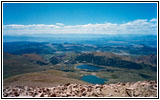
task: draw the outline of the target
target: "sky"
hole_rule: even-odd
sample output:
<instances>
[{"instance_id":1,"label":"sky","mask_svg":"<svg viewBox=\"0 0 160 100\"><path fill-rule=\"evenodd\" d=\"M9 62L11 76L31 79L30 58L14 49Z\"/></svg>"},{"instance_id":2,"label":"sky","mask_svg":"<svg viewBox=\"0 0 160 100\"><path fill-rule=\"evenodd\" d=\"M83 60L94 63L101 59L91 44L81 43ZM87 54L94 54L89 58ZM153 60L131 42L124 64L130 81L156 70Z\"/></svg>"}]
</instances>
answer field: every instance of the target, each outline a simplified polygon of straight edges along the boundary
<instances>
[{"instance_id":1,"label":"sky","mask_svg":"<svg viewBox=\"0 0 160 100\"><path fill-rule=\"evenodd\" d=\"M70 33L93 34L91 33L100 34L157 34L157 4L155 3L3 3L3 34L12 35L35 34L43 34L48 33L52 34L63 33Z\"/></svg>"}]
</instances>

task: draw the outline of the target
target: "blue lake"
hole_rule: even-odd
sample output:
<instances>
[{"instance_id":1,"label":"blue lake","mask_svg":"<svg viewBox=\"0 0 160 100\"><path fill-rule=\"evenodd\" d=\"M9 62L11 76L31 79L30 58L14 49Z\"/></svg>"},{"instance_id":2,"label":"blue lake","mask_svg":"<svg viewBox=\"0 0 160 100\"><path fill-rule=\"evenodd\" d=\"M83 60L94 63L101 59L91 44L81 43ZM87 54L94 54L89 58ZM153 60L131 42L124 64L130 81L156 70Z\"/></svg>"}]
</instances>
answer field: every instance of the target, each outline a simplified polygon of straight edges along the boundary
<instances>
[{"instance_id":1,"label":"blue lake","mask_svg":"<svg viewBox=\"0 0 160 100\"><path fill-rule=\"evenodd\" d=\"M85 75L80 79L82 80L89 83L96 84L104 84L106 80L107 82L108 80L101 78L98 77L94 75Z\"/></svg>"},{"instance_id":2,"label":"blue lake","mask_svg":"<svg viewBox=\"0 0 160 100\"><path fill-rule=\"evenodd\" d=\"M75 67L81 69L86 69L90 71L94 71L102 69L105 69L102 67L100 67L92 65L79 65Z\"/></svg>"}]
</instances>

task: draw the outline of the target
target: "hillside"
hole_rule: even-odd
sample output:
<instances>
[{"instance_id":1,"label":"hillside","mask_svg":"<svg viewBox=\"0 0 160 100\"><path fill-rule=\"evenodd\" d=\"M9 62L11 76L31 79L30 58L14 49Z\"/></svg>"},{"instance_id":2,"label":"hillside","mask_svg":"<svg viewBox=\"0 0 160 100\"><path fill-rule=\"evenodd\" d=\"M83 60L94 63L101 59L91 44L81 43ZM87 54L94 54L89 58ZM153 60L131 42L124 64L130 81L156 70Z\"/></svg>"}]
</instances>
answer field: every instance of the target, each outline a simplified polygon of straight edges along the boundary
<instances>
[{"instance_id":1,"label":"hillside","mask_svg":"<svg viewBox=\"0 0 160 100\"><path fill-rule=\"evenodd\" d=\"M3 85L3 96L6 97L18 97L16 96L25 97L156 97L157 95L157 85L156 81L147 81L129 82L120 82L113 84L105 84L101 85L95 84L90 84L86 82L80 80L74 79L69 77L69 73L67 72L60 71L56 70L49 70L47 71L36 72L17 75L8 78L4 80Z\"/></svg>"},{"instance_id":2,"label":"hillside","mask_svg":"<svg viewBox=\"0 0 160 100\"><path fill-rule=\"evenodd\" d=\"M13 76L16 75L34 72L39 72L49 70L58 70L62 72L67 72L68 77L74 79L80 80L86 75L96 75L97 77L105 79L107 84L111 83L124 82L133 82L147 80L156 80L157 76L156 71L157 67L147 64L139 62L139 63L127 56L122 56L107 52L98 52L78 53L72 53L72 52L64 54L52 54L48 55L44 54L42 55L33 53L29 54L17 55L6 53L4 51L3 56L4 61L3 66L3 78L5 79ZM80 65L92 65L100 67L104 68L103 69L94 71L89 70L85 70L76 68L76 66Z\"/></svg>"},{"instance_id":3,"label":"hillside","mask_svg":"<svg viewBox=\"0 0 160 100\"><path fill-rule=\"evenodd\" d=\"M56 70L50 70L48 71L36 72L23 74L12 76L14 77L10 77L4 80L3 85L6 86L25 86L23 85L32 86L36 86L47 87L56 86L60 84L72 83L83 84L88 84L90 83L83 82L83 81L71 78L69 78L67 74L69 73L65 72L64 72Z\"/></svg>"},{"instance_id":4,"label":"hillside","mask_svg":"<svg viewBox=\"0 0 160 100\"><path fill-rule=\"evenodd\" d=\"M8 53L4 52L3 55L3 75L4 73L3 77L4 79L9 77L12 76L19 74L21 74L31 72L43 71L44 70L49 67L43 67L40 65L46 65L46 63L39 55L35 54L29 54L19 55L15 55Z\"/></svg>"}]
</instances>

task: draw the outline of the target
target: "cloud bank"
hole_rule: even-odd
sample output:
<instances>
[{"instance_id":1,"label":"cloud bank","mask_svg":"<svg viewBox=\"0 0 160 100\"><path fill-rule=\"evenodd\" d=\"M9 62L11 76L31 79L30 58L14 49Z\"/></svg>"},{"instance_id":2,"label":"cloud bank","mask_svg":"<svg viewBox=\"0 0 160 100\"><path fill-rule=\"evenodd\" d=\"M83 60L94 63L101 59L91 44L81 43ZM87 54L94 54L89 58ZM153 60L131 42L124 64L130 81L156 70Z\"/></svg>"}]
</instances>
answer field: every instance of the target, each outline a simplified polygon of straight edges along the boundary
<instances>
[{"instance_id":1,"label":"cloud bank","mask_svg":"<svg viewBox=\"0 0 160 100\"><path fill-rule=\"evenodd\" d=\"M132 21L121 24L108 23L98 24L93 24L75 25L65 25L62 23L57 23L54 25L37 24L29 25L19 25L17 24L3 25L3 34L6 35L12 35L35 34L46 34L44 33L51 34L65 33L67 34L72 33L77 34L75 33L82 34L90 34L88 33L97 34L157 34L157 19L154 18L150 20L144 19L139 19Z\"/></svg>"}]
</instances>

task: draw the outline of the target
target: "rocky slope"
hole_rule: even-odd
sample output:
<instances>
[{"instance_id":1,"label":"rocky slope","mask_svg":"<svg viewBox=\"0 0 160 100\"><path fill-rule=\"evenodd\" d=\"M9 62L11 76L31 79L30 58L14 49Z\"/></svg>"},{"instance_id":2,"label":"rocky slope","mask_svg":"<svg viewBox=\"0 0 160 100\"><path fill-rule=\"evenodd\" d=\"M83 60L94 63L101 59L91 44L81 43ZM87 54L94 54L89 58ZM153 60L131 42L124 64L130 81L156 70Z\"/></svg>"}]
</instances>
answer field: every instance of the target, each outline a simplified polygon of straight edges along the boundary
<instances>
[{"instance_id":1,"label":"rocky slope","mask_svg":"<svg viewBox=\"0 0 160 100\"><path fill-rule=\"evenodd\" d=\"M99 84L94 85L76 84L72 84L68 83L63 85L59 85L54 87L44 87L46 88L40 87L21 86L4 86L3 91L3 96L6 97L157 97L157 85L156 81L137 81L139 82L127 83L122 83L112 84L106 85L108 84L102 85L97 85Z\"/></svg>"}]
</instances>

